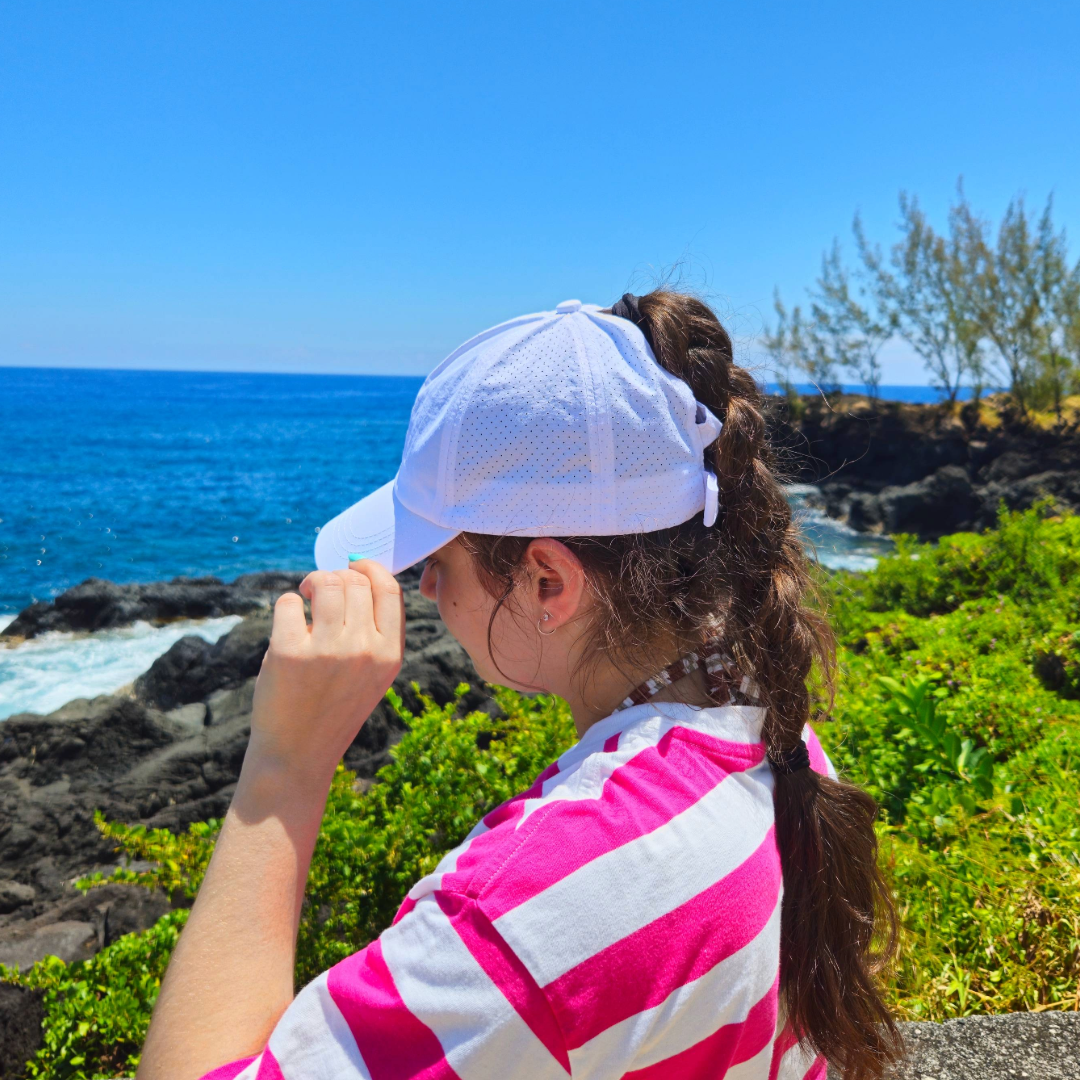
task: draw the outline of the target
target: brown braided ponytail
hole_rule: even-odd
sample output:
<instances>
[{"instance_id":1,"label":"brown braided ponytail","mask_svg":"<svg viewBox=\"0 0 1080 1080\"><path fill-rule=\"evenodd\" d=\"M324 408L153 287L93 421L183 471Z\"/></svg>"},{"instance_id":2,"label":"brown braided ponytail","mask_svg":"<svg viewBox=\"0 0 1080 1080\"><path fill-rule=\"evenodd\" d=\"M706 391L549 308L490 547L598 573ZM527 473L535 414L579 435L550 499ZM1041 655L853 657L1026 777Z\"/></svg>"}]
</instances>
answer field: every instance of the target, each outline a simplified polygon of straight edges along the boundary
<instances>
[{"instance_id":1,"label":"brown braided ponytail","mask_svg":"<svg viewBox=\"0 0 1080 1080\"><path fill-rule=\"evenodd\" d=\"M659 290L639 300L659 363L689 384L698 399L724 421L724 427L713 448L723 516L716 531L729 596L723 628L730 652L755 676L768 708L764 736L772 756L798 746L810 711L808 684L814 662L831 691L834 656L833 637L823 617L804 603L810 587L807 562L789 506L771 467L760 390L750 373L734 363L730 339L711 310L693 297ZM885 958L870 951L879 918L884 925L885 954L891 954L895 940L895 915L877 864L874 801L861 790L806 768L790 773L776 771L774 801L784 886L781 926L781 988L791 1025L849 1078L878 1076L895 1055L898 1035L874 976Z\"/></svg>"},{"instance_id":2,"label":"brown braided ponytail","mask_svg":"<svg viewBox=\"0 0 1080 1080\"><path fill-rule=\"evenodd\" d=\"M710 308L694 297L662 289L638 298L634 315L661 365L690 386L696 398L724 421L721 434L706 452L719 479L719 518L706 528L700 515L675 528L625 536L561 538L580 557L596 604L582 672L601 657L650 674L660 653L675 659L720 631L726 648L744 671L752 672L767 710L764 733L770 759L780 760L799 747L810 713L809 680L814 674L831 696L836 647L826 619L808 602L812 582L799 534L773 468L764 422L762 393L751 374L734 363L730 338ZM877 864L874 800L857 788L806 769L775 771L774 805L784 887L781 920L781 994L792 1029L851 1080L876 1079L899 1052L899 1034L880 993L876 976L895 948L896 917ZM467 534L462 538L476 561L482 581L502 603L513 593L529 538ZM873 951L877 935L884 947Z\"/></svg>"}]
</instances>

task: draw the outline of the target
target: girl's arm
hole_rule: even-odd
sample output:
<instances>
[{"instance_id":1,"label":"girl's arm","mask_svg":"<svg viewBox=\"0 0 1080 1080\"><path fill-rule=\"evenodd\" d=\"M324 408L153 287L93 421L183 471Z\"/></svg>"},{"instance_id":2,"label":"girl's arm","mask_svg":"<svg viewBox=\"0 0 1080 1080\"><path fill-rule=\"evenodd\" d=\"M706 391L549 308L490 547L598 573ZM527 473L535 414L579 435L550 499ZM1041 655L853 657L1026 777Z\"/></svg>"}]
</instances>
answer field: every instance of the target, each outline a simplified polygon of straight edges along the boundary
<instances>
[{"instance_id":1,"label":"girl's arm","mask_svg":"<svg viewBox=\"0 0 1080 1080\"><path fill-rule=\"evenodd\" d=\"M366 560L347 571L312 573L299 591L312 602L312 625L306 625L302 597L288 593L277 601L270 645L255 689L251 736L239 782L202 887L168 968L156 1006L138 1072L139 1080L194 1080L217 1066L261 1051L275 1023L292 1000L295 941L308 868L334 768L400 669L404 643L404 614L400 586L383 566Z\"/></svg>"}]
</instances>

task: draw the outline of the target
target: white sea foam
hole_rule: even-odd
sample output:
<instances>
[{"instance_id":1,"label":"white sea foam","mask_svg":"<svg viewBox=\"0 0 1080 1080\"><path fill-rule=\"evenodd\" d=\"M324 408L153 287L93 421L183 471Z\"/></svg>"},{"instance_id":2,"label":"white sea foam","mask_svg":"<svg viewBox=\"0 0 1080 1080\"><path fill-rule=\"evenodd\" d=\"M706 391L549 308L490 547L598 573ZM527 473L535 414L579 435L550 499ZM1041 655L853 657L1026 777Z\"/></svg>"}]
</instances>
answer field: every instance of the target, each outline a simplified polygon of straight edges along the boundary
<instances>
[{"instance_id":1,"label":"white sea foam","mask_svg":"<svg viewBox=\"0 0 1080 1080\"><path fill-rule=\"evenodd\" d=\"M810 554L822 565L830 569L862 572L872 570L880 558L892 552L894 546L890 537L858 532L838 520L829 517L820 509L806 503L820 492L814 485L788 485L784 490L795 512L795 517L805 536Z\"/></svg>"},{"instance_id":2,"label":"white sea foam","mask_svg":"<svg viewBox=\"0 0 1080 1080\"><path fill-rule=\"evenodd\" d=\"M114 692L147 670L153 662L183 636L193 634L212 642L216 641L242 620L234 615L204 620L183 620L158 628L142 621L126 628L88 634L48 633L11 648L0 647L0 720L20 712L48 713L74 699ZM15 616L0 616L0 629L9 624Z\"/></svg>"}]
</instances>

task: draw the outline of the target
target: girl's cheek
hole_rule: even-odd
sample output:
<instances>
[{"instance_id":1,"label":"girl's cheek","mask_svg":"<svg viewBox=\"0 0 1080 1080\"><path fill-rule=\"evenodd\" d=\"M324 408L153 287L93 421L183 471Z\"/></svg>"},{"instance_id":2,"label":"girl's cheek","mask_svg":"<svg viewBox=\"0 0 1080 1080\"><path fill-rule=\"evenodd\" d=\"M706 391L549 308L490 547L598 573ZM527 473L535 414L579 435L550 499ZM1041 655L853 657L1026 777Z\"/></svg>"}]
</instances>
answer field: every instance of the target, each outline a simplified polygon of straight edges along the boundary
<instances>
[{"instance_id":1,"label":"girl's cheek","mask_svg":"<svg viewBox=\"0 0 1080 1080\"><path fill-rule=\"evenodd\" d=\"M452 588L445 588L440 591L439 604L440 614L444 623L454 637L465 649L475 663L487 654L487 617L478 606L459 601Z\"/></svg>"}]
</instances>

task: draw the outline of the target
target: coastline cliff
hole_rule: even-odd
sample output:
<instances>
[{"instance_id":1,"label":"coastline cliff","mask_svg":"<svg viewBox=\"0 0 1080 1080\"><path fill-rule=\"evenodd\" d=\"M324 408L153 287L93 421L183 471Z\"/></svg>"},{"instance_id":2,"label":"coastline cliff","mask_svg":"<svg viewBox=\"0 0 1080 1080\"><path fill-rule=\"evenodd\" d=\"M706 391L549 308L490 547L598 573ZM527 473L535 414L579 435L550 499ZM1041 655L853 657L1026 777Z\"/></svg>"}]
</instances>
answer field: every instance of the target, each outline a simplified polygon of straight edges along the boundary
<instances>
[{"instance_id":1,"label":"coastline cliff","mask_svg":"<svg viewBox=\"0 0 1080 1080\"><path fill-rule=\"evenodd\" d=\"M780 465L790 482L816 485L820 493L813 498L820 509L861 532L910 533L926 540L958 531L978 531L994 526L1000 506L1019 511L1046 497L1061 508L1080 509L1080 425L1075 423L1052 426L1021 418L1001 398L955 407L886 401L873 402L864 397L818 395L789 400L774 396L769 403L769 422Z\"/></svg>"}]
</instances>

